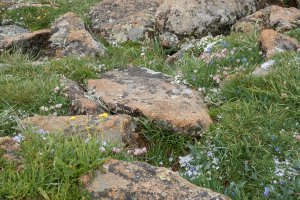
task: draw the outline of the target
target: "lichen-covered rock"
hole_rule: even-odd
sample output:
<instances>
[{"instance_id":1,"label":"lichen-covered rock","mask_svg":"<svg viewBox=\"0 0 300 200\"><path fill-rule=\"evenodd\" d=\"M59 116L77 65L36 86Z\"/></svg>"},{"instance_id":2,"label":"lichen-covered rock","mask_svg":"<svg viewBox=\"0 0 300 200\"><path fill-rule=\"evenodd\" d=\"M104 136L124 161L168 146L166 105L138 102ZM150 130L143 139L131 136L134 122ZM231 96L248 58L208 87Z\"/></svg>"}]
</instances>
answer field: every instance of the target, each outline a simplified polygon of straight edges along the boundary
<instances>
[{"instance_id":1,"label":"lichen-covered rock","mask_svg":"<svg viewBox=\"0 0 300 200\"><path fill-rule=\"evenodd\" d=\"M21 162L22 158L18 156L18 152L20 151L20 144L16 141L11 138L11 137L5 136L7 137L0 137L0 158L2 158L8 161L11 161L19 163ZM0 168L1 170L1 166Z\"/></svg>"},{"instance_id":2,"label":"lichen-covered rock","mask_svg":"<svg viewBox=\"0 0 300 200\"><path fill-rule=\"evenodd\" d=\"M176 34L179 38L192 36L198 38L202 37L210 33L214 34L223 32L229 29L229 26L236 22L240 18L245 16L251 14L256 11L256 5L255 0L226 0L228 1L212 0L209 1L205 0L165 0L163 4L159 7L156 13L156 26L157 30L161 33L166 32L170 32Z\"/></svg>"},{"instance_id":3,"label":"lichen-covered rock","mask_svg":"<svg viewBox=\"0 0 300 200\"><path fill-rule=\"evenodd\" d=\"M15 0L0 0L0 9L5 9L10 6L14 4L15 2Z\"/></svg>"},{"instance_id":4,"label":"lichen-covered rock","mask_svg":"<svg viewBox=\"0 0 300 200\"><path fill-rule=\"evenodd\" d=\"M125 199L161 200L169 199L180 200L226 200L230 199L209 189L204 188L194 185L183 178L177 173L165 168L152 166L146 163L138 162L134 162L130 163L116 160L110 160L104 163L103 170L96 170L94 179L91 181L85 177L80 179L85 181L84 182L85 187L91 195L92 200Z\"/></svg>"},{"instance_id":5,"label":"lichen-covered rock","mask_svg":"<svg viewBox=\"0 0 300 200\"><path fill-rule=\"evenodd\" d=\"M92 27L94 32L99 33L106 38L108 42L113 43L119 43L124 42L128 40L139 40L143 38L149 32L153 32L154 26L154 17L156 10L163 1L164 0L104 0L98 4L91 8L90 15L92 22Z\"/></svg>"},{"instance_id":6,"label":"lichen-covered rock","mask_svg":"<svg viewBox=\"0 0 300 200\"><path fill-rule=\"evenodd\" d=\"M252 32L256 30L264 29L269 28L274 29L278 31L285 31L300 27L300 10L296 8L293 7L289 8L285 8L278 6L273 5L275 6L270 6L258 11L255 13L240 20L233 26L233 30L237 32Z\"/></svg>"},{"instance_id":7,"label":"lichen-covered rock","mask_svg":"<svg viewBox=\"0 0 300 200\"><path fill-rule=\"evenodd\" d=\"M159 36L160 42L160 43L163 47L170 48L176 48L178 43L179 43L179 41L176 35L172 33L166 32L164 33L163 33Z\"/></svg>"},{"instance_id":8,"label":"lichen-covered rock","mask_svg":"<svg viewBox=\"0 0 300 200\"><path fill-rule=\"evenodd\" d=\"M145 116L161 125L165 128L172 129L173 131L183 133L192 136L196 136L213 122L210 117L199 93L187 86L176 83L172 77L144 68L137 68L131 67L129 68L114 70L103 74L100 79L88 80L88 89L95 92L95 95L112 111L118 113L124 113L135 116Z\"/></svg>"},{"instance_id":9,"label":"lichen-covered rock","mask_svg":"<svg viewBox=\"0 0 300 200\"><path fill-rule=\"evenodd\" d=\"M285 0L257 0L257 7L258 9L262 9L268 6L273 5L284 6L284 5L283 1Z\"/></svg>"},{"instance_id":10,"label":"lichen-covered rock","mask_svg":"<svg viewBox=\"0 0 300 200\"><path fill-rule=\"evenodd\" d=\"M76 134L84 137L90 134L97 136L98 140L103 140L111 142L121 142L129 144L133 146L136 145L136 135L134 134L135 128L135 124L130 116L126 115L109 115L108 117L80 115L75 116L38 116L25 118L22 122L26 127L31 127L54 133L62 133L72 135Z\"/></svg>"},{"instance_id":11,"label":"lichen-covered rock","mask_svg":"<svg viewBox=\"0 0 300 200\"><path fill-rule=\"evenodd\" d=\"M75 115L81 114L85 114L94 115L105 112L104 111L100 106L99 103L90 97L86 95L82 87L81 87L74 81L67 79L63 76L60 80L60 82L63 86L63 90L62 91L66 97L67 95L70 100L71 100L71 105L70 110L72 114L77 114Z\"/></svg>"},{"instance_id":12,"label":"lichen-covered rock","mask_svg":"<svg viewBox=\"0 0 300 200\"><path fill-rule=\"evenodd\" d=\"M260 39L259 43L262 50L265 54L267 58L268 58L274 55L279 52L290 51L298 51L296 50L300 48L300 43L295 39L288 36L286 36L275 31L271 29L266 29L261 32Z\"/></svg>"},{"instance_id":13,"label":"lichen-covered rock","mask_svg":"<svg viewBox=\"0 0 300 200\"><path fill-rule=\"evenodd\" d=\"M4 26L0 26L0 40L2 40L7 37L11 37L26 33L29 33L29 30L24 28L17 25L6 25Z\"/></svg>"},{"instance_id":14,"label":"lichen-covered rock","mask_svg":"<svg viewBox=\"0 0 300 200\"><path fill-rule=\"evenodd\" d=\"M54 22L51 28L51 38L49 39L50 43L49 47L49 51L55 55L55 57L62 57L72 55L76 55L81 57L84 56L88 56L103 55L105 52L105 47L100 43L93 39L92 35L85 29L84 23L76 14L72 13L66 13Z\"/></svg>"},{"instance_id":15,"label":"lichen-covered rock","mask_svg":"<svg viewBox=\"0 0 300 200\"><path fill-rule=\"evenodd\" d=\"M27 51L31 50L31 51L35 50L39 50L46 46L51 35L51 31L47 29L43 30L37 31L30 33L24 33L12 36L12 37L9 36L4 38L3 40L0 40L0 50L13 48L14 47L20 47L25 50Z\"/></svg>"}]
</instances>

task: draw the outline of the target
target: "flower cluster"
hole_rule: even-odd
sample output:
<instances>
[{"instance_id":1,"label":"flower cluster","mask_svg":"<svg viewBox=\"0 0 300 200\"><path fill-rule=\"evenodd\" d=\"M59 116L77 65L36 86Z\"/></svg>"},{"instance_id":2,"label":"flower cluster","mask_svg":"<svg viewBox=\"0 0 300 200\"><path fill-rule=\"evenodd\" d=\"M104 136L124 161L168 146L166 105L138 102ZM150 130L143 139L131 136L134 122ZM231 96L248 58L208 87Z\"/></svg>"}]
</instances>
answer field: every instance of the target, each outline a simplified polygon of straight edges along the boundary
<instances>
[{"instance_id":1,"label":"flower cluster","mask_svg":"<svg viewBox=\"0 0 300 200\"><path fill-rule=\"evenodd\" d=\"M211 180L213 174L216 174L219 168L219 159L216 155L218 148L214 146L216 145L211 144L211 142L207 141L204 147L202 147L199 149L192 149L192 153L189 155L181 157L179 157L179 162L180 166L183 170L181 174L181 175L186 176L190 179L193 180L197 178L202 177L206 179L207 180Z\"/></svg>"}]
</instances>

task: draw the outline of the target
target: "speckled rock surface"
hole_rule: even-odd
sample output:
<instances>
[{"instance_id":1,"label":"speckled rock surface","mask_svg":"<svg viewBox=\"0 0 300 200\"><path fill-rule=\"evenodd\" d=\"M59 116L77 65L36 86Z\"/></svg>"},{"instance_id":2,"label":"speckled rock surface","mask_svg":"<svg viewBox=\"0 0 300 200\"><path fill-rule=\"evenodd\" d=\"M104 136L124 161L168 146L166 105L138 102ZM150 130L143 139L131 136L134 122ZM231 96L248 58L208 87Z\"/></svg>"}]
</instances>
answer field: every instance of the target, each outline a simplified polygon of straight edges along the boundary
<instances>
[{"instance_id":1,"label":"speckled rock surface","mask_svg":"<svg viewBox=\"0 0 300 200\"><path fill-rule=\"evenodd\" d=\"M14 0L0 0L0 10L2 8L6 8L12 5L17 1Z\"/></svg>"},{"instance_id":2,"label":"speckled rock surface","mask_svg":"<svg viewBox=\"0 0 300 200\"><path fill-rule=\"evenodd\" d=\"M285 31L300 27L300 10L296 8L285 8L278 6L273 5L275 6L270 6L258 11L255 13L240 20L233 26L233 30L239 32L252 32L258 29L258 30L268 28L274 29L278 31Z\"/></svg>"},{"instance_id":3,"label":"speckled rock surface","mask_svg":"<svg viewBox=\"0 0 300 200\"><path fill-rule=\"evenodd\" d=\"M268 58L274 55L279 52L290 51L296 51L300 48L300 44L296 39L286 36L275 31L271 29L266 29L261 32L259 44L260 43L261 50L266 54L264 55Z\"/></svg>"},{"instance_id":4,"label":"speckled rock surface","mask_svg":"<svg viewBox=\"0 0 300 200\"><path fill-rule=\"evenodd\" d=\"M60 80L60 82L63 86L63 93L66 94L71 101L71 105L70 110L73 115L84 114L94 115L99 114L105 112L100 106L98 102L93 99L93 98L86 95L82 87L81 87L74 81L67 79L63 76Z\"/></svg>"},{"instance_id":5,"label":"speckled rock surface","mask_svg":"<svg viewBox=\"0 0 300 200\"><path fill-rule=\"evenodd\" d=\"M194 185L182 178L179 174L165 168L152 166L146 163L138 162L127 163L127 162L115 160L109 160L103 165L104 170L99 170L95 172L95 176L93 180L84 187L91 193L91 197L93 200L124 199L162 200L168 199L181 200L227 200L228 198L211 190Z\"/></svg>"},{"instance_id":6,"label":"speckled rock surface","mask_svg":"<svg viewBox=\"0 0 300 200\"><path fill-rule=\"evenodd\" d=\"M100 118L97 116L78 115L73 117L69 116L44 116L28 117L22 121L25 126L29 127L33 127L38 129L42 129L49 132L58 132L66 134L79 134L83 136L87 136L89 134L94 134L101 140L112 142L120 142L127 143L133 145L135 144L135 136L133 133L135 129L135 125L131 117L127 115L110 115L106 118Z\"/></svg>"},{"instance_id":7,"label":"speckled rock surface","mask_svg":"<svg viewBox=\"0 0 300 200\"><path fill-rule=\"evenodd\" d=\"M0 40L2 40L7 37L11 37L19 35L25 33L29 33L29 30L26 29L17 25L7 25L3 26L0 26Z\"/></svg>"},{"instance_id":8,"label":"speckled rock surface","mask_svg":"<svg viewBox=\"0 0 300 200\"><path fill-rule=\"evenodd\" d=\"M255 0L226 0L228 1L212 0L209 1L205 0L165 0L163 4L159 7L156 13L156 28L160 33L165 32L170 32L176 34L179 38L192 36L198 38L208 35L210 33L217 33L224 32L234 23L240 18L249 15L256 11L256 5Z\"/></svg>"},{"instance_id":9,"label":"speckled rock surface","mask_svg":"<svg viewBox=\"0 0 300 200\"><path fill-rule=\"evenodd\" d=\"M143 38L147 32L153 32L154 24L154 17L156 10L163 1L164 0L104 0L98 4L91 8L90 15L92 22L92 27L94 32L99 33L106 38L108 42L113 43L117 43L124 42L128 40L138 40Z\"/></svg>"},{"instance_id":10,"label":"speckled rock surface","mask_svg":"<svg viewBox=\"0 0 300 200\"><path fill-rule=\"evenodd\" d=\"M16 46L22 47L24 49L28 51L29 50L40 49L47 45L48 44L47 40L50 38L51 32L50 30L46 29L44 30L37 31L30 33L26 33L20 34L10 37L6 37L2 40L0 40L0 49L7 49L12 48Z\"/></svg>"},{"instance_id":11,"label":"speckled rock surface","mask_svg":"<svg viewBox=\"0 0 300 200\"><path fill-rule=\"evenodd\" d=\"M181 132L187 135L194 136L198 135L212 123L212 121L210 117L199 93L185 85L181 85L175 82L172 77L144 68L138 68L130 67L130 68L115 70L103 74L100 79L88 80L88 89L94 91L96 96L111 110L118 113L124 113L135 116L145 116L156 122L166 128L171 129L176 132Z\"/></svg>"},{"instance_id":12,"label":"speckled rock surface","mask_svg":"<svg viewBox=\"0 0 300 200\"><path fill-rule=\"evenodd\" d=\"M7 137L0 137L0 157L4 159L9 161L13 161L20 162L21 160L21 158L17 155L20 150L20 144L18 143L10 137L6 136ZM0 169L1 171L1 167L0 165Z\"/></svg>"},{"instance_id":13,"label":"speckled rock surface","mask_svg":"<svg viewBox=\"0 0 300 200\"><path fill-rule=\"evenodd\" d=\"M49 47L49 51L54 54L55 57L62 57L70 55L76 55L81 57L85 56L89 56L102 55L105 53L105 47L100 43L93 39L91 35L85 28L84 23L76 14L72 13L66 13L54 22L51 28L51 38L49 39L50 43Z\"/></svg>"},{"instance_id":14,"label":"speckled rock surface","mask_svg":"<svg viewBox=\"0 0 300 200\"><path fill-rule=\"evenodd\" d=\"M257 5L258 9L262 9L268 6L273 5L283 6L284 5L283 2L285 0L257 0Z\"/></svg>"}]
</instances>

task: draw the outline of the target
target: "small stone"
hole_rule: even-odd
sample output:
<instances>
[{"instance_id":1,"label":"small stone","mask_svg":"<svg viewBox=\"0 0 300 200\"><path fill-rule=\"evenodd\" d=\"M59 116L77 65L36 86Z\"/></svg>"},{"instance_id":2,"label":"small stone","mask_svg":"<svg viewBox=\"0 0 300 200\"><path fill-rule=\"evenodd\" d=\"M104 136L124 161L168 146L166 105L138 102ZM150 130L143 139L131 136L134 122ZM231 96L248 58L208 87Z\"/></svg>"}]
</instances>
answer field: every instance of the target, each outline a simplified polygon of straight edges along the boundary
<instances>
[{"instance_id":1,"label":"small stone","mask_svg":"<svg viewBox=\"0 0 300 200\"><path fill-rule=\"evenodd\" d=\"M179 41L176 35L169 32L166 32L164 33L159 36L160 42L161 45L166 48L176 48L178 43L179 43Z\"/></svg>"}]
</instances>

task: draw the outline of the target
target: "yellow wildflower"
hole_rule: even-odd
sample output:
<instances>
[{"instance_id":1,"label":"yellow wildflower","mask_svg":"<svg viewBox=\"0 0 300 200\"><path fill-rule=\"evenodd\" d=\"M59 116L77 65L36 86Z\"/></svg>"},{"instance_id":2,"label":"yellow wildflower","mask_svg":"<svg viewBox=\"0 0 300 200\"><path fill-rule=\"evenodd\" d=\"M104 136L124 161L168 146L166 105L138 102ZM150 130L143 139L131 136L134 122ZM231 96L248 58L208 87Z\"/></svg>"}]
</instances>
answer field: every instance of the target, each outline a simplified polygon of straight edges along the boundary
<instances>
[{"instance_id":1,"label":"yellow wildflower","mask_svg":"<svg viewBox=\"0 0 300 200\"><path fill-rule=\"evenodd\" d=\"M97 117L102 118L107 118L108 117L108 113L104 113L102 114L101 114Z\"/></svg>"},{"instance_id":2,"label":"yellow wildflower","mask_svg":"<svg viewBox=\"0 0 300 200\"><path fill-rule=\"evenodd\" d=\"M69 119L74 120L76 119L76 116L73 116Z\"/></svg>"}]
</instances>

